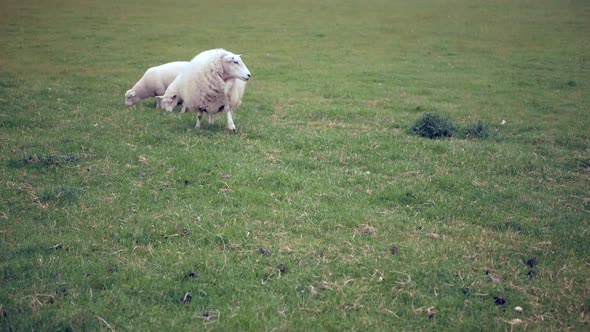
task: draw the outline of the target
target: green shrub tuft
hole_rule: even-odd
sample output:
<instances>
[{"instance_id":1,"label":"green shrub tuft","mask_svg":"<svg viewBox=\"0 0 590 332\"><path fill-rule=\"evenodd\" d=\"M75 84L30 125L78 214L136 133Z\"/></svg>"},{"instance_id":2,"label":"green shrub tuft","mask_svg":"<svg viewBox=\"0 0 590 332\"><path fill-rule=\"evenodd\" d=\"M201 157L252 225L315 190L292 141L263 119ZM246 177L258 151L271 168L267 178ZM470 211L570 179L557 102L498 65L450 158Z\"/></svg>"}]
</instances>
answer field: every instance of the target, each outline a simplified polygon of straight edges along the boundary
<instances>
[{"instance_id":1,"label":"green shrub tuft","mask_svg":"<svg viewBox=\"0 0 590 332\"><path fill-rule=\"evenodd\" d=\"M48 190L41 192L39 196L39 200L44 203L51 202L56 202L60 203L73 201L77 199L82 190L80 188L68 186L63 186L53 190Z\"/></svg>"},{"instance_id":2,"label":"green shrub tuft","mask_svg":"<svg viewBox=\"0 0 590 332\"><path fill-rule=\"evenodd\" d=\"M414 124L411 129L413 133L419 136L426 137L432 139L438 139L446 137L452 137L456 132L456 127L452 121L448 118L439 114L432 112L427 112L420 117Z\"/></svg>"}]
</instances>

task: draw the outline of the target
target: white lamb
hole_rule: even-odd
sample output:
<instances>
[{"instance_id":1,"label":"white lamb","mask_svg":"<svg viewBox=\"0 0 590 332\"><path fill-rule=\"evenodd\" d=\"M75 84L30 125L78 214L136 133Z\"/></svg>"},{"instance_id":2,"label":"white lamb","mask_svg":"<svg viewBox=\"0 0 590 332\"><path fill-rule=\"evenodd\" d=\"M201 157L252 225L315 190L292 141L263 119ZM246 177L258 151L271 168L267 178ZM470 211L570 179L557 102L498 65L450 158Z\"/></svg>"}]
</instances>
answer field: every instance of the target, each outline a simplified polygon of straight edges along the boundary
<instances>
[{"instance_id":1,"label":"white lamb","mask_svg":"<svg viewBox=\"0 0 590 332\"><path fill-rule=\"evenodd\" d=\"M181 80L182 74L181 72L175 79L168 87L165 92L162 96L156 96L157 100L161 107L165 109L170 113L177 104L184 101L179 97L179 88ZM186 104L183 103L182 110L181 108L181 113L185 113L186 109Z\"/></svg>"},{"instance_id":2,"label":"white lamb","mask_svg":"<svg viewBox=\"0 0 590 332\"><path fill-rule=\"evenodd\" d=\"M171 112L177 104L183 102L179 95L180 88L179 90L180 82L184 80L181 78L183 74L181 73L167 88L164 96L156 96L156 98L160 100L160 106L170 112ZM230 79L226 81L226 87L229 106L233 111L241 104L241 100L245 91L246 81L239 79ZM213 115L216 113L209 113L209 124L213 123ZM184 102L180 113L185 113L187 107Z\"/></svg>"},{"instance_id":3,"label":"white lamb","mask_svg":"<svg viewBox=\"0 0 590 332\"><path fill-rule=\"evenodd\" d=\"M144 99L151 97L159 96L163 95L168 87L180 73L184 71L190 63L186 61L175 61L158 66L149 68L135 85L125 93L125 103L128 107L133 105ZM160 100L158 98L156 108L161 108Z\"/></svg>"},{"instance_id":4,"label":"white lamb","mask_svg":"<svg viewBox=\"0 0 590 332\"><path fill-rule=\"evenodd\" d=\"M227 113L228 130L236 133L236 128L233 122L232 113L234 109L240 105L245 88L246 82L251 76L250 72L239 56L223 49L213 49L201 53L196 56L173 84L172 89L168 89L163 97L158 97L162 106L168 111L172 111L179 101L183 101L184 106L198 113L195 129L201 127L202 113L207 112L209 116L209 123L213 123L213 116L217 113L223 111Z\"/></svg>"}]
</instances>

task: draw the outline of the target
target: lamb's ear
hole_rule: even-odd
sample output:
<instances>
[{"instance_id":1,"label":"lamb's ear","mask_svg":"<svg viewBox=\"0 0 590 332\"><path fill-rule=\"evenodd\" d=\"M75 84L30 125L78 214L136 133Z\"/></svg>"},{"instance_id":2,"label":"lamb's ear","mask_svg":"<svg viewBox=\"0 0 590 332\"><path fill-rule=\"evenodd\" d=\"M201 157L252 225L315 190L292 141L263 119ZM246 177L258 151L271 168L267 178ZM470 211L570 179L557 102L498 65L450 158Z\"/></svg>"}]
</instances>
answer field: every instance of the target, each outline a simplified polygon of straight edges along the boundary
<instances>
[{"instance_id":1,"label":"lamb's ear","mask_svg":"<svg viewBox=\"0 0 590 332\"><path fill-rule=\"evenodd\" d=\"M129 91L129 95L133 97L137 96L136 95L136 92L135 91L131 91L130 93Z\"/></svg>"}]
</instances>

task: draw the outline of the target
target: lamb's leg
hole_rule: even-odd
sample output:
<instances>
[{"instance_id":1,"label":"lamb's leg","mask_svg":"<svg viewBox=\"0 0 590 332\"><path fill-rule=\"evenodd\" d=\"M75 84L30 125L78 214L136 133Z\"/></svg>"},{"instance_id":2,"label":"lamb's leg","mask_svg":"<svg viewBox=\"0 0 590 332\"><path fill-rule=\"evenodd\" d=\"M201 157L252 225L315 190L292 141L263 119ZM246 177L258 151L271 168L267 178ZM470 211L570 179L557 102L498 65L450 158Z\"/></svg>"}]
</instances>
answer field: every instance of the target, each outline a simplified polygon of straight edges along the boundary
<instances>
[{"instance_id":1,"label":"lamb's leg","mask_svg":"<svg viewBox=\"0 0 590 332\"><path fill-rule=\"evenodd\" d=\"M232 133L236 133L237 131L236 127L235 126L232 117L232 110L228 108L227 111L227 120L228 128Z\"/></svg>"},{"instance_id":2,"label":"lamb's leg","mask_svg":"<svg viewBox=\"0 0 590 332\"><path fill-rule=\"evenodd\" d=\"M204 112L200 110L198 110L197 117L197 122L195 128L196 129L201 127L202 113Z\"/></svg>"},{"instance_id":3,"label":"lamb's leg","mask_svg":"<svg viewBox=\"0 0 590 332\"><path fill-rule=\"evenodd\" d=\"M153 91L154 95L152 96L156 97L157 103L156 104L156 109L161 109L162 107L160 98L157 98L158 96L162 96L165 94L166 88L165 86L160 86Z\"/></svg>"}]
</instances>

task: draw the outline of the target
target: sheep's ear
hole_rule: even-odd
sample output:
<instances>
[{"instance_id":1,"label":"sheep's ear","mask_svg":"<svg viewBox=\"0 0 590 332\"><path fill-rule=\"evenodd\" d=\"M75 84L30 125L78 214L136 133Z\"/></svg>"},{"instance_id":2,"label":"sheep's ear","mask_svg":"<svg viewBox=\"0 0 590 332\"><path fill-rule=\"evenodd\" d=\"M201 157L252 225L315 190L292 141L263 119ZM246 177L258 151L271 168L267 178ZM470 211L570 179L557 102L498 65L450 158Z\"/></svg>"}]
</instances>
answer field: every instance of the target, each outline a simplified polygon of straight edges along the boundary
<instances>
[{"instance_id":1,"label":"sheep's ear","mask_svg":"<svg viewBox=\"0 0 590 332\"><path fill-rule=\"evenodd\" d=\"M136 92L135 91L131 91L129 94L130 96L135 97L136 96Z\"/></svg>"},{"instance_id":2,"label":"sheep's ear","mask_svg":"<svg viewBox=\"0 0 590 332\"><path fill-rule=\"evenodd\" d=\"M156 99L162 100L164 97L162 96L155 96Z\"/></svg>"}]
</instances>

